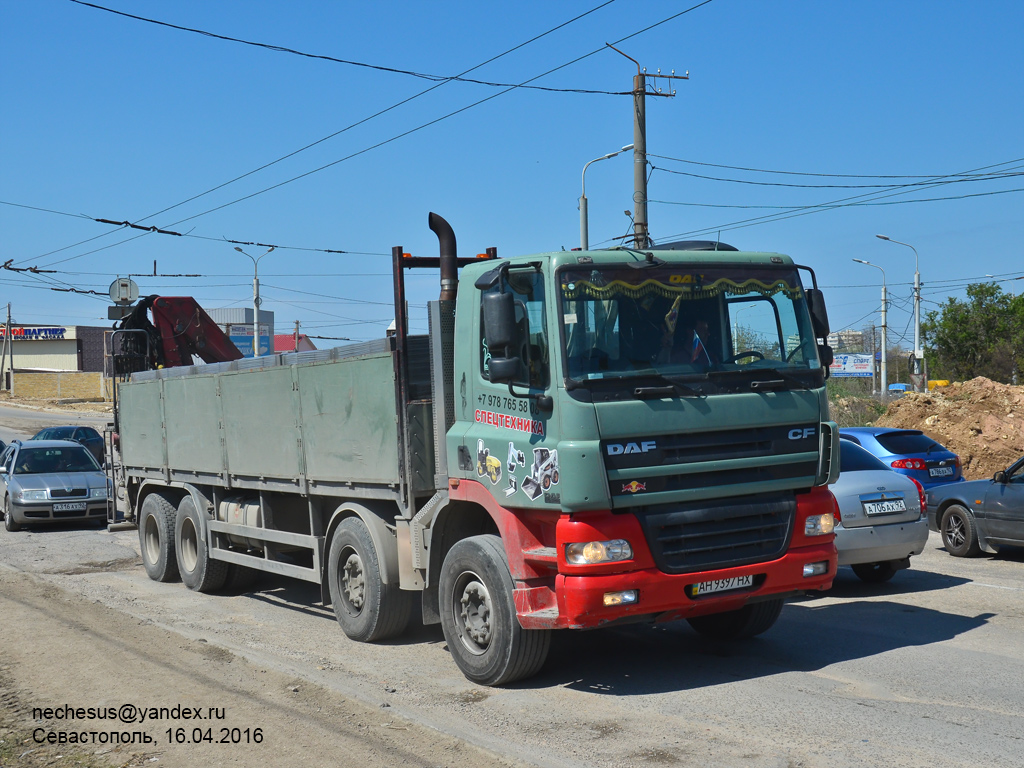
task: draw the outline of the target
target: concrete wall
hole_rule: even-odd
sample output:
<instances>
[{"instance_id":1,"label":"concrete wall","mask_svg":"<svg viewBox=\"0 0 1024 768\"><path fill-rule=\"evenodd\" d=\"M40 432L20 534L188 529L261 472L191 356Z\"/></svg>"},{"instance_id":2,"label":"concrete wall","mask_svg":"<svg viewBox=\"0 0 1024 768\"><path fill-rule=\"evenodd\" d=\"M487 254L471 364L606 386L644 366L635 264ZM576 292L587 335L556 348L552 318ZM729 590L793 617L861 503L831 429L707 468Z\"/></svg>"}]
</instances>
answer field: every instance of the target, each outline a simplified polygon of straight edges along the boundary
<instances>
[{"instance_id":1,"label":"concrete wall","mask_svg":"<svg viewBox=\"0 0 1024 768\"><path fill-rule=\"evenodd\" d=\"M111 383L98 372L37 372L15 371L13 375L13 395L24 398L81 399L111 399Z\"/></svg>"}]
</instances>

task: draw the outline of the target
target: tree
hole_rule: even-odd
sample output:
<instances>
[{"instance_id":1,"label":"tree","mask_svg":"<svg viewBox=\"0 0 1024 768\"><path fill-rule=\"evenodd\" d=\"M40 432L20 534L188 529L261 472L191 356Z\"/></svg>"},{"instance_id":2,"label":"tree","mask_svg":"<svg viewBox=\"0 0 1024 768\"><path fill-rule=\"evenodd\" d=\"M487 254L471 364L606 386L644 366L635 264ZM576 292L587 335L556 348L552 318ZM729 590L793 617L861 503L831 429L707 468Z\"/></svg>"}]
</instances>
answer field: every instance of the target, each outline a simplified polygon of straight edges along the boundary
<instances>
[{"instance_id":1,"label":"tree","mask_svg":"<svg viewBox=\"0 0 1024 768\"><path fill-rule=\"evenodd\" d=\"M967 286L967 302L952 298L940 305L940 310L928 312L922 327L929 367L933 378L964 380L982 376L1004 383L1013 383L1024 364L1024 296L1005 293L996 283L980 283Z\"/></svg>"}]
</instances>

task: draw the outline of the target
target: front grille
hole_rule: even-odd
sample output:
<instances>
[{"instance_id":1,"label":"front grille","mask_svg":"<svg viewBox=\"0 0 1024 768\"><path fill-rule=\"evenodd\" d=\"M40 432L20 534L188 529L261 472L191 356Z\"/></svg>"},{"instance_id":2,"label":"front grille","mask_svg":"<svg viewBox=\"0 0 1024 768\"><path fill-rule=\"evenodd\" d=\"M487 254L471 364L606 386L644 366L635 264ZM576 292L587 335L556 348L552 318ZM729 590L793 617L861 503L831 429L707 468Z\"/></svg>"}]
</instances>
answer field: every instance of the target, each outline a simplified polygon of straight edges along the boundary
<instances>
[{"instance_id":1,"label":"front grille","mask_svg":"<svg viewBox=\"0 0 1024 768\"><path fill-rule=\"evenodd\" d=\"M678 574L732 567L777 559L785 552L789 542L796 510L796 501L793 493L776 493L722 500L707 500L693 503L656 505L630 508L639 520L656 565L665 573Z\"/></svg>"},{"instance_id":2,"label":"front grille","mask_svg":"<svg viewBox=\"0 0 1024 768\"><path fill-rule=\"evenodd\" d=\"M52 513L53 518L57 519L74 518L78 518L87 516L87 510L68 511L66 510L62 511L54 510Z\"/></svg>"},{"instance_id":3,"label":"front grille","mask_svg":"<svg viewBox=\"0 0 1024 768\"><path fill-rule=\"evenodd\" d=\"M80 498L88 496L88 488L82 488L67 489L63 488L51 488L49 493L51 498L72 498L76 497Z\"/></svg>"}]
</instances>

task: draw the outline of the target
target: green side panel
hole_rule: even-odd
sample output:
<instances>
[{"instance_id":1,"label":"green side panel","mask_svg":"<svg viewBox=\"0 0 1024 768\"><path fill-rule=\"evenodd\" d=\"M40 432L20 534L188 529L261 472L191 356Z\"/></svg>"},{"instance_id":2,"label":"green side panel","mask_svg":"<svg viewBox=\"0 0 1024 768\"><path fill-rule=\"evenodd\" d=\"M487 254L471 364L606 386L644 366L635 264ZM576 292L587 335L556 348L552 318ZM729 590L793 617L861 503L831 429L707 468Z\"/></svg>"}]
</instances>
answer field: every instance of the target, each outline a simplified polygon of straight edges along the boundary
<instances>
[{"instance_id":1,"label":"green side panel","mask_svg":"<svg viewBox=\"0 0 1024 768\"><path fill-rule=\"evenodd\" d=\"M161 468L167 464L165 460L160 398L161 384L158 380L139 383L123 384L119 386L119 408L121 452L127 466L137 467Z\"/></svg>"},{"instance_id":2,"label":"green side panel","mask_svg":"<svg viewBox=\"0 0 1024 768\"><path fill-rule=\"evenodd\" d=\"M164 386L168 460L171 467L181 470L220 473L224 471L220 423L219 402L216 394L217 380L212 376L170 378L164 381Z\"/></svg>"},{"instance_id":3,"label":"green side panel","mask_svg":"<svg viewBox=\"0 0 1024 768\"><path fill-rule=\"evenodd\" d=\"M399 483L399 469L394 372L390 354L349 359L297 368L308 477L320 480L386 483Z\"/></svg>"},{"instance_id":4,"label":"green side panel","mask_svg":"<svg viewBox=\"0 0 1024 768\"><path fill-rule=\"evenodd\" d=\"M220 375L221 403L229 471L234 475L250 477L297 478L302 472L301 466L297 404L293 391L293 367L279 367L249 372L233 372Z\"/></svg>"}]
</instances>

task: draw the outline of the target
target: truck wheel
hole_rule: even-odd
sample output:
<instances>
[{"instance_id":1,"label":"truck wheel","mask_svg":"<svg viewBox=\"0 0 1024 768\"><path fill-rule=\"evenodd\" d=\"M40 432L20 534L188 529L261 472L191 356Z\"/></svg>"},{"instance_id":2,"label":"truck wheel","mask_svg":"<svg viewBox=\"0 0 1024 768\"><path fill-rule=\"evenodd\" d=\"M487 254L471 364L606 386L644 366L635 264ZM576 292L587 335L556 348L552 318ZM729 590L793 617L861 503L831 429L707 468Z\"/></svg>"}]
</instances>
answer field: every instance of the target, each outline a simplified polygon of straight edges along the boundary
<instances>
[{"instance_id":1,"label":"truck wheel","mask_svg":"<svg viewBox=\"0 0 1024 768\"><path fill-rule=\"evenodd\" d=\"M377 553L368 529L358 517L350 517L340 523L331 542L328 563L328 585L335 615L344 633L351 639L361 642L372 642L400 635L407 626L413 605L413 592L400 590L398 584L382 584Z\"/></svg>"},{"instance_id":2,"label":"truck wheel","mask_svg":"<svg viewBox=\"0 0 1024 768\"><path fill-rule=\"evenodd\" d=\"M182 498L177 510L175 528L175 546L178 569L182 581L191 590L206 593L215 591L223 587L227 576L228 563L210 558L208 544L202 540L200 533L201 525L200 514L191 495L187 495Z\"/></svg>"},{"instance_id":3,"label":"truck wheel","mask_svg":"<svg viewBox=\"0 0 1024 768\"><path fill-rule=\"evenodd\" d=\"M972 557L978 555L981 551L977 535L976 527L973 516L966 508L958 504L953 504L944 512L940 529L943 543L946 550L952 555L958 557Z\"/></svg>"},{"instance_id":4,"label":"truck wheel","mask_svg":"<svg viewBox=\"0 0 1024 768\"><path fill-rule=\"evenodd\" d=\"M14 520L10 510L10 506L9 497L6 497L4 501L4 521L5 529L9 532L17 532L21 530L21 525Z\"/></svg>"},{"instance_id":5,"label":"truck wheel","mask_svg":"<svg viewBox=\"0 0 1024 768\"><path fill-rule=\"evenodd\" d=\"M170 582L179 580L175 547L175 523L176 511L174 506L167 497L160 493L154 493L147 496L142 504L138 525L141 555L146 572L153 581Z\"/></svg>"},{"instance_id":6,"label":"truck wheel","mask_svg":"<svg viewBox=\"0 0 1024 768\"><path fill-rule=\"evenodd\" d=\"M468 679L482 685L496 686L533 676L540 670L546 659L550 645L550 630L524 630L519 624L513 599L513 584L504 547L499 536L481 535L461 540L454 545L445 558L439 580L440 613L442 626L449 650L457 665Z\"/></svg>"},{"instance_id":7,"label":"truck wheel","mask_svg":"<svg viewBox=\"0 0 1024 768\"><path fill-rule=\"evenodd\" d=\"M772 627L780 615L784 602L781 598L746 605L741 609L687 619L691 627L701 635L714 640L729 640L749 638L760 634Z\"/></svg>"},{"instance_id":8,"label":"truck wheel","mask_svg":"<svg viewBox=\"0 0 1024 768\"><path fill-rule=\"evenodd\" d=\"M868 583L883 583L891 579L895 574L897 570L890 562L887 561L883 562L857 564L853 565L852 569L857 576L862 580Z\"/></svg>"}]
</instances>

